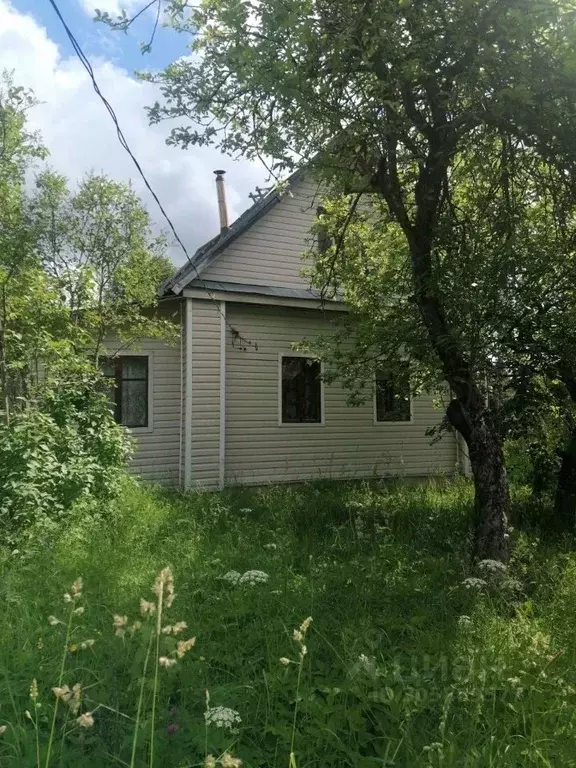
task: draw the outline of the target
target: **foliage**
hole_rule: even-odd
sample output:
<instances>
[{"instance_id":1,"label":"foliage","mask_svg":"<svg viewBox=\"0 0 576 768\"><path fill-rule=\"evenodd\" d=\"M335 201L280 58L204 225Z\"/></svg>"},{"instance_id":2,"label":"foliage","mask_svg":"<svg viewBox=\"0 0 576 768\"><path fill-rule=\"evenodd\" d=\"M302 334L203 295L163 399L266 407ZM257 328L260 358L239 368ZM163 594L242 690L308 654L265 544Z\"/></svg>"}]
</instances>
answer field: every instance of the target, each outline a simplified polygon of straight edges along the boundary
<instances>
[{"instance_id":1,"label":"foliage","mask_svg":"<svg viewBox=\"0 0 576 768\"><path fill-rule=\"evenodd\" d=\"M108 399L102 391L99 373L86 364L73 360L60 359L58 368L50 370L50 376L37 387L34 400L15 413L0 437L0 522L7 542L22 544L22 538L33 525L51 525L78 510L88 513L104 513L110 502L118 493L130 447L126 434L113 420Z\"/></svg>"},{"instance_id":2,"label":"foliage","mask_svg":"<svg viewBox=\"0 0 576 768\"><path fill-rule=\"evenodd\" d=\"M357 320L370 360L398 349L407 325L412 354L434 382L441 377L454 393L445 415L467 442L477 493L477 555L504 559L509 498L496 408L486 407L494 346L500 351L501 336L512 326L513 343L503 347L506 353L515 347L525 305L521 290L534 294L534 275L542 273L543 253L556 252L558 264L571 238L539 225L533 211L548 223L574 208L569 180L575 157L567 128L574 120L573 45L573 11L557 0L498 2L432 0L425 4L387 0L363 3L286 0L266 2L208 0L193 8L175 0L167 4L167 19L177 30L192 35L191 56L178 59L158 75L142 75L160 85L163 99L149 109L152 122L177 119L182 122L171 130L169 141L181 146L213 144L231 155L273 158L272 173L307 164L334 196L344 196L342 213L323 279L330 289L351 278L349 260L357 268L352 280L369 284L348 324ZM357 205L347 195L375 195L376 203L350 238L346 234ZM354 369L367 376L355 357L344 356L344 376L350 380ZM130 22L125 15L116 22L100 16L100 20L125 30ZM534 191L548 185L546 202L541 204ZM527 334L522 333L522 354L515 350L514 364L525 353ZM400 280L386 281L390 264ZM518 267L528 255L527 270Z\"/></svg>"},{"instance_id":3,"label":"foliage","mask_svg":"<svg viewBox=\"0 0 576 768\"><path fill-rule=\"evenodd\" d=\"M68 308L74 326L82 330L90 341L96 358L105 339L113 335L126 345L144 338L173 338L174 324L154 312L158 301L158 287L171 273L173 265L165 255L166 243L164 236L153 236L149 215L130 185L92 174L83 179L74 193L70 193L64 178L50 171L44 171L36 179L36 193L30 204L36 230L39 253L44 270L50 276Z\"/></svg>"},{"instance_id":4,"label":"foliage","mask_svg":"<svg viewBox=\"0 0 576 768\"><path fill-rule=\"evenodd\" d=\"M414 487L363 483L319 484L181 496L127 485L119 509L111 523L80 517L31 541L29 553L2 557L0 588L6 616L0 632L0 724L8 727L0 739L0 763L7 766L35 765L35 729L23 712L32 708L28 693L32 679L37 679L40 750L47 746L66 627L48 624L50 614L63 621L62 592L80 573L84 580L81 615L75 616L63 682L82 685L81 712L93 712L94 726L82 730L59 709L52 761L63 766L105 766L119 758L128 764L149 633L145 628L130 633L139 599L154 600L150 586L158 570L172 562L177 596L174 614L197 639L194 651L180 664L159 670L155 723L151 722L153 678L147 674L135 765L149 765L150 728L154 725L156 761L172 766L199 765L208 752L218 756L227 748L242 759L244 768L288 767L295 702L298 698L294 747L296 766L366 766L390 764L407 768L574 765L575 653L573 615L576 585L572 538L560 547L538 539L535 533L513 532L516 548L507 568L489 562L472 571L468 557L470 488L466 483L441 483ZM298 696L298 662L300 645L291 635L311 615ZM264 571L269 579L234 584L222 577L229 572ZM205 731L206 689L209 693L210 727ZM123 636L116 636L118 622L128 617ZM222 724L229 722L240 732L231 734ZM87 638L96 641L89 648L80 647Z\"/></svg>"},{"instance_id":5,"label":"foliage","mask_svg":"<svg viewBox=\"0 0 576 768\"><path fill-rule=\"evenodd\" d=\"M97 366L104 341L113 347L110 354L145 337L174 337L175 325L157 311L158 285L170 270L164 238L153 235L148 214L130 186L93 175L84 179L73 194L69 192L66 179L44 169L37 177L35 194L30 194L25 179L47 155L38 137L27 130L27 113L35 104L34 97L5 75L0 81L0 422L0 523L7 541L20 543L31 527L51 524L77 510L96 515L105 512L118 492L131 446L125 433L113 420Z\"/></svg>"}]
</instances>

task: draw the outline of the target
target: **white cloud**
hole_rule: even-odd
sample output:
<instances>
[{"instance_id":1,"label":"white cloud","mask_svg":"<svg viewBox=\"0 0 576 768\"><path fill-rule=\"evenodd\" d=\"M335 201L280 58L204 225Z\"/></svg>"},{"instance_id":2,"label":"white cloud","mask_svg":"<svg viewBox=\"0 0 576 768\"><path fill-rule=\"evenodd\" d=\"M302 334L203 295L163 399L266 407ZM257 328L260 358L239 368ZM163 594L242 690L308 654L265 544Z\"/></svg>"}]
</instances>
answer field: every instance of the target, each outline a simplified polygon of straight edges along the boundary
<instances>
[{"instance_id":1,"label":"white cloud","mask_svg":"<svg viewBox=\"0 0 576 768\"><path fill-rule=\"evenodd\" d=\"M80 4L87 14L89 14L92 18L95 14L95 8L97 8L103 12L107 12L112 16L118 16L121 8L120 3L115 0L80 0Z\"/></svg>"},{"instance_id":2,"label":"white cloud","mask_svg":"<svg viewBox=\"0 0 576 768\"><path fill-rule=\"evenodd\" d=\"M161 216L127 155L118 142L113 124L102 103L93 90L88 76L74 55L65 53L49 38L44 28L30 16L20 13L4 1L0 0L0 69L14 70L15 83L32 88L42 103L29 114L31 126L41 131L44 142L50 152L50 165L74 181L89 171L103 172L119 180L133 179L135 187L147 205L153 218L164 228ZM208 148L194 148L185 152L163 143L169 128L165 125L149 127L144 107L157 99L155 86L135 80L127 71L104 59L93 59L92 63L99 86L114 108L130 145L190 252L219 231L213 170L222 167L227 169L227 187L230 218L234 220L249 204L248 193L258 184L262 184L265 174L261 167L245 162L235 162ZM174 261L183 262L184 256L174 248Z\"/></svg>"}]
</instances>

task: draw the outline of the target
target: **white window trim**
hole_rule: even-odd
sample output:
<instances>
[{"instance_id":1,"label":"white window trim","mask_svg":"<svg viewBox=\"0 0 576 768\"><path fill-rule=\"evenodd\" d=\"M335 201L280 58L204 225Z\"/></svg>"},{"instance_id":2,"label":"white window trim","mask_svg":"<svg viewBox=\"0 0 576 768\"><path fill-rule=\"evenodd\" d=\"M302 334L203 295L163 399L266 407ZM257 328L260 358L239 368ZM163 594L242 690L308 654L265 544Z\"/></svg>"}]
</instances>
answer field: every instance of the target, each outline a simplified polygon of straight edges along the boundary
<instances>
[{"instance_id":1,"label":"white window trim","mask_svg":"<svg viewBox=\"0 0 576 768\"><path fill-rule=\"evenodd\" d=\"M321 372L321 377L320 384L321 390L320 394L321 416L321 421L317 422L283 422L282 417L282 361L284 357L297 357L315 360L313 356L303 353L287 351L278 354L278 426L285 428L315 428L325 426L325 389L323 377L324 375L324 363L320 360Z\"/></svg>"},{"instance_id":2,"label":"white window trim","mask_svg":"<svg viewBox=\"0 0 576 768\"><path fill-rule=\"evenodd\" d=\"M376 387L377 383L376 370L373 375L373 422L374 426L383 427L409 425L415 425L414 410L414 398L411 389L409 393L410 419L408 420L404 420L400 421L396 420L378 420L377 415L377 391Z\"/></svg>"},{"instance_id":3,"label":"white window trim","mask_svg":"<svg viewBox=\"0 0 576 768\"><path fill-rule=\"evenodd\" d=\"M150 350L146 351L134 350L126 350L113 355L113 357L117 357L121 358L128 357L148 357L148 425L145 427L124 427L130 434L135 436L152 433L154 429L153 418L153 405L154 365L154 353Z\"/></svg>"}]
</instances>

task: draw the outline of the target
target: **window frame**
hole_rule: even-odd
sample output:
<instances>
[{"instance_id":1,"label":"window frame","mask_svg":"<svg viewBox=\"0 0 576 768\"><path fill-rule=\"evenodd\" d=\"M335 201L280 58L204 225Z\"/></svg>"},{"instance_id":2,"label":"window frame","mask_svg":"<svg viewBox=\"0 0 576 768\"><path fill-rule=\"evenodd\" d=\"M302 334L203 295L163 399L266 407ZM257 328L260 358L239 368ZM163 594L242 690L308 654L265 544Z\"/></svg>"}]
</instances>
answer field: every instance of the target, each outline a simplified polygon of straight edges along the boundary
<instances>
[{"instance_id":1,"label":"window frame","mask_svg":"<svg viewBox=\"0 0 576 768\"><path fill-rule=\"evenodd\" d=\"M299 428L303 427L310 428L321 427L325 426L325 390L323 377L324 373L324 362L308 354L296 352L280 352L278 355L278 426L285 428ZM320 362L320 398L321 420L316 422L284 422L282 418L282 362L284 358L294 358L294 357L314 360Z\"/></svg>"},{"instance_id":2,"label":"window frame","mask_svg":"<svg viewBox=\"0 0 576 768\"><path fill-rule=\"evenodd\" d=\"M414 415L414 398L412 394L411 387L409 387L409 408L410 418L406 420L378 420L377 395L378 371L374 371L373 378L373 422L374 426L402 426L415 424ZM410 381L410 372L408 371L409 383Z\"/></svg>"},{"instance_id":3,"label":"window frame","mask_svg":"<svg viewBox=\"0 0 576 768\"><path fill-rule=\"evenodd\" d=\"M146 426L136 427L130 427L117 422L126 430L135 435L152 433L154 428L153 419L153 367L154 356L152 351L137 351L133 351L114 353L102 356L108 359L114 359L134 357L144 357L148 358L147 365L147 413L148 417ZM116 379L114 376L114 383L116 386Z\"/></svg>"}]
</instances>

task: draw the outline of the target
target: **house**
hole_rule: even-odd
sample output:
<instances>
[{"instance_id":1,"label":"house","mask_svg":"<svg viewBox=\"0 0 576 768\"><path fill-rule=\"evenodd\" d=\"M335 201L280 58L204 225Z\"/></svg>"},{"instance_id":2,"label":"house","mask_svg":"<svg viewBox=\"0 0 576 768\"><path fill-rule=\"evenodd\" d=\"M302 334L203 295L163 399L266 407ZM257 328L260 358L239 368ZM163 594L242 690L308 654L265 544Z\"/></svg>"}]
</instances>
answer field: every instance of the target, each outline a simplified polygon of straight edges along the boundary
<instances>
[{"instance_id":1,"label":"house","mask_svg":"<svg viewBox=\"0 0 576 768\"><path fill-rule=\"evenodd\" d=\"M461 443L450 433L432 445L425 431L439 422L442 415L429 395L410 398L407 377L393 382L383 377L375 388L374 396L359 408L347 405L347 392L339 385L322 382L322 364L293 351L293 344L330 329L331 323L345 308L339 301L321 302L302 274L302 256L316 212L318 188L302 174L293 175L288 193L274 190L262 195L238 220L228 227L223 172L216 172L221 224L221 233L203 246L162 288L159 311L167 313L179 325L179 344L168 345L155 340L143 341L136 350L123 350L113 372L119 389L117 417L130 428L138 443L132 469L146 479L187 488L217 489L234 485L326 478L350 478L395 475L415 477L453 473L465 461Z\"/></svg>"}]
</instances>

